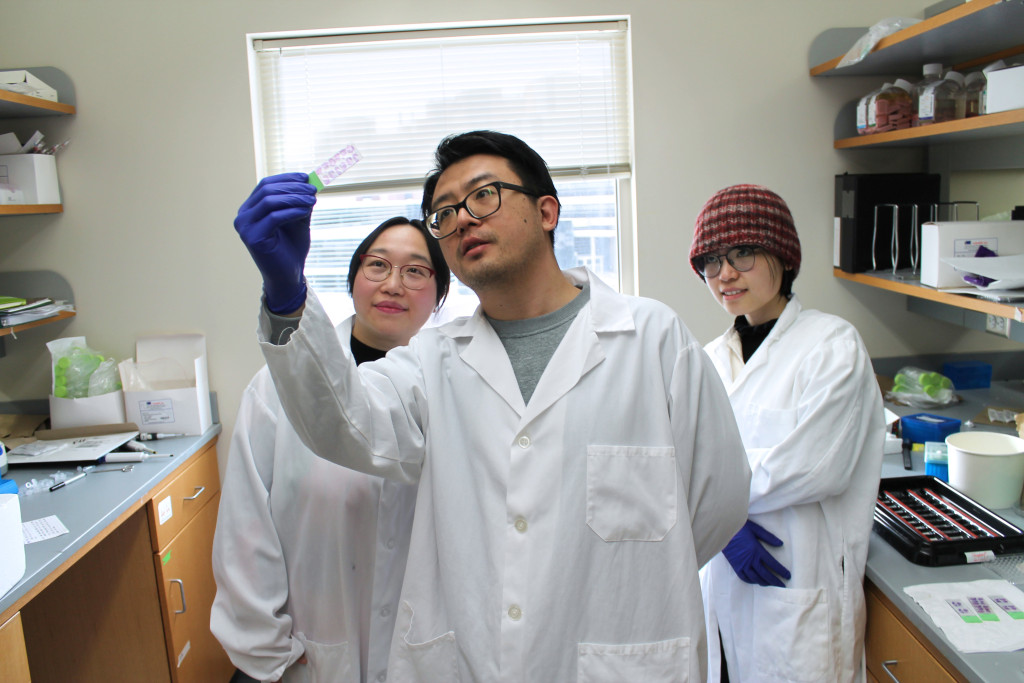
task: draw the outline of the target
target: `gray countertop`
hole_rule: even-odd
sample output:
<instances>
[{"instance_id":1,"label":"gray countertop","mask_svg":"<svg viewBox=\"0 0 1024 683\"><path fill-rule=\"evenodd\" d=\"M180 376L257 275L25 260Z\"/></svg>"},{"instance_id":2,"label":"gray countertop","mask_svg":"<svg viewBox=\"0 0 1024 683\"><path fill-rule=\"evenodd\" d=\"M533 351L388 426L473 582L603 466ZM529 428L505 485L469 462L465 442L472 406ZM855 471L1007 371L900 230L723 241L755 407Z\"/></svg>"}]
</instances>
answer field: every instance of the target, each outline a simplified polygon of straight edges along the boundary
<instances>
[{"instance_id":1,"label":"gray countertop","mask_svg":"<svg viewBox=\"0 0 1024 683\"><path fill-rule=\"evenodd\" d=\"M972 581L982 579L1007 579L1024 590L1024 573L1013 568L1024 561L1024 555L1000 556L996 562L933 568L917 565L904 558L895 548L874 532L870 541L866 575L903 613L961 673L967 680L979 683L1024 682L1024 650L1007 653L987 653L965 654L960 652L949 642L927 614L903 589L908 586L927 583ZM887 408L900 415L924 412L965 420L971 419L988 406L1004 406L1024 412L1024 383L1015 382L994 382L990 389L956 392L964 401L949 408L924 410L886 404ZM914 452L912 471L904 470L901 453L884 456L882 478L924 475L923 453ZM1024 518L1019 507L993 511L1016 526L1024 529ZM974 429L1017 433L1013 428L978 425Z\"/></svg>"},{"instance_id":2,"label":"gray countertop","mask_svg":"<svg viewBox=\"0 0 1024 683\"><path fill-rule=\"evenodd\" d=\"M135 505L172 472L185 465L189 459L220 433L221 425L216 423L202 435L165 439L157 441L160 452L175 454L170 458L136 463L130 472L93 473L60 489L26 495L25 482L50 478L59 470L73 475L81 463L53 464L37 467L11 465L5 477L18 483L22 523L55 515L67 529L69 533L25 546L26 570L21 580L0 597L0 616L4 613L78 551L104 532L121 514ZM103 464L101 468L112 468L113 464Z\"/></svg>"}]
</instances>

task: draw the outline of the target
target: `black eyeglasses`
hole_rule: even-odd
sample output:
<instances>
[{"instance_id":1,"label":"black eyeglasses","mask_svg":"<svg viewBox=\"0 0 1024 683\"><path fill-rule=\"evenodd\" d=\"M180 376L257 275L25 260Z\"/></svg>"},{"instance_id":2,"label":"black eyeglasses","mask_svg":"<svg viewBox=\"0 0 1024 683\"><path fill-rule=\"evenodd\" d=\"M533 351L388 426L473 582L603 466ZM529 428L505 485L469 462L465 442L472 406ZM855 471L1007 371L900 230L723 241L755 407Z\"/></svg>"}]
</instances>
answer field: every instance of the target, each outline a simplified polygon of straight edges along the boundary
<instances>
[{"instance_id":1,"label":"black eyeglasses","mask_svg":"<svg viewBox=\"0 0 1024 683\"><path fill-rule=\"evenodd\" d=\"M501 188L510 189L530 196L537 197L537 193L519 185L497 181L477 188L472 191L458 204L444 206L436 210L427 217L427 225L432 235L437 239L441 239L451 234L457 229L458 221L458 211L464 207L473 218L480 219L487 217L497 212L501 206Z\"/></svg>"},{"instance_id":2,"label":"black eyeglasses","mask_svg":"<svg viewBox=\"0 0 1024 683\"><path fill-rule=\"evenodd\" d=\"M393 264L383 257L372 254L360 254L361 263L360 272L369 280L375 282L383 282L389 278L394 268ZM423 288L435 274L434 270L426 266L417 264L407 264L398 268L402 285L409 289L418 290Z\"/></svg>"},{"instance_id":3,"label":"black eyeglasses","mask_svg":"<svg viewBox=\"0 0 1024 683\"><path fill-rule=\"evenodd\" d=\"M706 278L714 278L718 276L721 270L723 259L727 261L732 268L739 272L748 272L754 267L756 252L761 248L754 245L741 245L732 248L724 254L708 254L701 257L700 270Z\"/></svg>"}]
</instances>

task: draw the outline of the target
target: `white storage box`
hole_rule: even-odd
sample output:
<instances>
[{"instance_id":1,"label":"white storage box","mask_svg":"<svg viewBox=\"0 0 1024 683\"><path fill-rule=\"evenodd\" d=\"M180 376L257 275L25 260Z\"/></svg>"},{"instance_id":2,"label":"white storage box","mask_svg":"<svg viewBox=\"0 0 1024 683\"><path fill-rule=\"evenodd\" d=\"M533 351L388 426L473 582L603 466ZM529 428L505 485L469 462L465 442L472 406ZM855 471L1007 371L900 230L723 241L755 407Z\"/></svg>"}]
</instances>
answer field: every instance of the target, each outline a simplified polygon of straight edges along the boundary
<instances>
[{"instance_id":1,"label":"white storage box","mask_svg":"<svg viewBox=\"0 0 1024 683\"><path fill-rule=\"evenodd\" d=\"M209 393L205 336L198 334L182 334L141 338L137 340L135 361L123 361L119 366L123 385L126 421L135 423L143 433L166 433L200 435L212 425L212 414Z\"/></svg>"},{"instance_id":2,"label":"white storage box","mask_svg":"<svg viewBox=\"0 0 1024 683\"><path fill-rule=\"evenodd\" d=\"M2 493L0 497L0 597L6 593L21 580L25 572L26 565L19 497L14 493Z\"/></svg>"},{"instance_id":3,"label":"white storage box","mask_svg":"<svg viewBox=\"0 0 1024 683\"><path fill-rule=\"evenodd\" d=\"M55 156L46 154L11 154L9 155L0 155L0 185L8 185L15 190L22 190L25 204L61 204Z\"/></svg>"},{"instance_id":4,"label":"white storage box","mask_svg":"<svg viewBox=\"0 0 1024 683\"><path fill-rule=\"evenodd\" d=\"M10 70L0 72L0 85L6 90L29 96L56 102L58 98L56 90L25 70Z\"/></svg>"},{"instance_id":5,"label":"white storage box","mask_svg":"<svg viewBox=\"0 0 1024 683\"><path fill-rule=\"evenodd\" d=\"M954 288L968 286L963 279L963 274L941 260L950 257L974 257L980 245L984 246L1001 256L1009 256L1024 253L1024 221L956 221L952 222L930 222L922 224L921 243L921 281L923 285L939 288Z\"/></svg>"},{"instance_id":6,"label":"white storage box","mask_svg":"<svg viewBox=\"0 0 1024 683\"><path fill-rule=\"evenodd\" d=\"M987 78L985 108L985 113L995 113L1015 109L1024 108L1024 65L990 72L986 74Z\"/></svg>"},{"instance_id":7,"label":"white storage box","mask_svg":"<svg viewBox=\"0 0 1024 683\"><path fill-rule=\"evenodd\" d=\"M125 415L124 395L121 389L101 395L79 398L60 398L51 394L49 398L51 425L52 429L61 429L83 427L97 425L120 424L126 422Z\"/></svg>"}]
</instances>

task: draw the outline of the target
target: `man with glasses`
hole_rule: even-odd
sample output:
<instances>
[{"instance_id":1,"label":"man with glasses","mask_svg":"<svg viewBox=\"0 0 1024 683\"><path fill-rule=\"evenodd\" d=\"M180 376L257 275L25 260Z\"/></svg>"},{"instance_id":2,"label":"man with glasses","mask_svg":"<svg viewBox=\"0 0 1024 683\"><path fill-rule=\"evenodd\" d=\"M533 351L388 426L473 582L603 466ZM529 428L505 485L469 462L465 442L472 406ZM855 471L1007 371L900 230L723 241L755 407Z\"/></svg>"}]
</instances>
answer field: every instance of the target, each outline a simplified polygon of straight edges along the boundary
<instances>
[{"instance_id":1,"label":"man with glasses","mask_svg":"<svg viewBox=\"0 0 1024 683\"><path fill-rule=\"evenodd\" d=\"M750 472L725 390L699 344L669 308L655 301L618 294L584 268L561 271L552 244L561 206L543 158L515 136L480 130L442 140L424 190L422 209L452 271L481 298L476 314L418 334L409 345L358 369L340 352L327 316L301 277L312 193L292 182L268 183L253 212L235 223L264 276L265 302L260 318L260 342L290 419L307 445L320 456L356 469L419 485L408 565L388 673L396 681L703 681L707 658L698 569L721 549L744 522Z\"/></svg>"}]
</instances>

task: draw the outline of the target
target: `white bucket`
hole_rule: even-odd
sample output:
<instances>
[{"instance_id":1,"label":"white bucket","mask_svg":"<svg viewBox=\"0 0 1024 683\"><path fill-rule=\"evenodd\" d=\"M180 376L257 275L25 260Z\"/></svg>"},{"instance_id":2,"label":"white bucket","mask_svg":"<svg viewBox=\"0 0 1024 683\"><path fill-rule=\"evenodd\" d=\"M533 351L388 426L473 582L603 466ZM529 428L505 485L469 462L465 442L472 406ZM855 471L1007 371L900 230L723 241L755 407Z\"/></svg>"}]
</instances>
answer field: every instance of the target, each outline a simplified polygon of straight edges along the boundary
<instances>
[{"instance_id":1,"label":"white bucket","mask_svg":"<svg viewBox=\"0 0 1024 683\"><path fill-rule=\"evenodd\" d=\"M1024 484L1024 439L1003 433L982 431L969 431L952 434L946 437L950 485L981 504L992 509L1008 508L1019 502Z\"/></svg>"}]
</instances>

